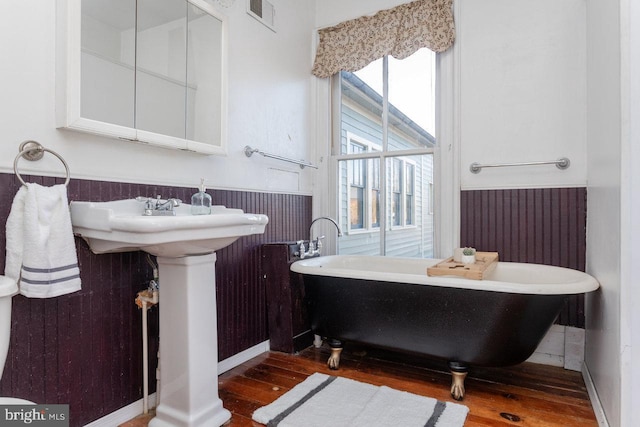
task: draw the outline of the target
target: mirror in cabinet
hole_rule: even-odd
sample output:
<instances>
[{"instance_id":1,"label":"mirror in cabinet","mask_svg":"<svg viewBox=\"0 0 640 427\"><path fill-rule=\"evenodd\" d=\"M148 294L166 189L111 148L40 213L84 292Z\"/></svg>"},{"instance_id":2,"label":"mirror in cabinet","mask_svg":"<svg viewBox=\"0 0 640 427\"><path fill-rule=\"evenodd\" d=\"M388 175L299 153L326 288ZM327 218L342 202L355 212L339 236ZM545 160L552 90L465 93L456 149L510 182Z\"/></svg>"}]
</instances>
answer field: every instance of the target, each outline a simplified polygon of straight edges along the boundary
<instances>
[{"instance_id":1,"label":"mirror in cabinet","mask_svg":"<svg viewBox=\"0 0 640 427\"><path fill-rule=\"evenodd\" d=\"M209 154L226 154L226 19L204 0L59 0L58 18L57 117L59 127L88 132L160 146Z\"/></svg>"}]
</instances>

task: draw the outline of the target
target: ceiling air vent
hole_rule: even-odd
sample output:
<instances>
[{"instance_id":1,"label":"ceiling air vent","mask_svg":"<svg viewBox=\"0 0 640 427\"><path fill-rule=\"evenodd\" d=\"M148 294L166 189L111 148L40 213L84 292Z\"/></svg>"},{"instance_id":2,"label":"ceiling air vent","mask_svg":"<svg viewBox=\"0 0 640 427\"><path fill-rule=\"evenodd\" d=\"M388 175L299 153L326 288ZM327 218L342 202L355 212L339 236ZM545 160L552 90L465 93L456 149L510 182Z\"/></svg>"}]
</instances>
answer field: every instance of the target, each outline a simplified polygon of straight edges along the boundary
<instances>
[{"instance_id":1,"label":"ceiling air vent","mask_svg":"<svg viewBox=\"0 0 640 427\"><path fill-rule=\"evenodd\" d=\"M247 13L275 32L275 9L273 4L266 0L247 0L248 4Z\"/></svg>"}]
</instances>

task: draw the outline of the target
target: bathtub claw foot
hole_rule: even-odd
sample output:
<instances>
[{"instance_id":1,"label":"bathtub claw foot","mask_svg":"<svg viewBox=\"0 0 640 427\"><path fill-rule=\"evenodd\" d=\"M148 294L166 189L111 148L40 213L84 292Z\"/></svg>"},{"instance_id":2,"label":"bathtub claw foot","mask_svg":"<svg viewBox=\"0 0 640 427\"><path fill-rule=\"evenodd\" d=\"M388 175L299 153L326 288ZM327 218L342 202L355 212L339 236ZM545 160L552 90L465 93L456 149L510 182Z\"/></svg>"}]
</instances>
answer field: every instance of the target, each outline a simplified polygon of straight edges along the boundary
<instances>
[{"instance_id":1,"label":"bathtub claw foot","mask_svg":"<svg viewBox=\"0 0 640 427\"><path fill-rule=\"evenodd\" d=\"M331 354L327 362L328 367L333 370L337 370L339 367L340 359L340 355L342 351L342 348L332 348L331 350Z\"/></svg>"},{"instance_id":2,"label":"bathtub claw foot","mask_svg":"<svg viewBox=\"0 0 640 427\"><path fill-rule=\"evenodd\" d=\"M464 399L465 391L464 382L467 375L467 367L459 363L455 362L449 362L449 366L452 376L451 395L455 400L460 401Z\"/></svg>"},{"instance_id":3,"label":"bathtub claw foot","mask_svg":"<svg viewBox=\"0 0 640 427\"><path fill-rule=\"evenodd\" d=\"M465 392L464 383L465 378L467 374L466 372L452 372L452 378L451 395L455 400L459 401L463 400Z\"/></svg>"},{"instance_id":4,"label":"bathtub claw foot","mask_svg":"<svg viewBox=\"0 0 640 427\"><path fill-rule=\"evenodd\" d=\"M342 343L338 340L332 339L328 342L331 348L331 354L327 362L328 367L333 370L337 370L339 368L340 358L342 350Z\"/></svg>"}]
</instances>

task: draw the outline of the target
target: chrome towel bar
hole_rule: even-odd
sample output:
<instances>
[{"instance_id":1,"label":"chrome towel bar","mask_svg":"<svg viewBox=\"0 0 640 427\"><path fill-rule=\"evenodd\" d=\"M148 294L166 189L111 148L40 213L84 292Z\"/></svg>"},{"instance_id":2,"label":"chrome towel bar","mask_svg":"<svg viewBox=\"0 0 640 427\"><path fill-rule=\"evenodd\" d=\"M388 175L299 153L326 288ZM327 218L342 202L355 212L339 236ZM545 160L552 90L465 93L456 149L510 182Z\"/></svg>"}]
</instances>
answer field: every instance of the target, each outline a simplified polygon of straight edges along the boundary
<instances>
[{"instance_id":1,"label":"chrome towel bar","mask_svg":"<svg viewBox=\"0 0 640 427\"><path fill-rule=\"evenodd\" d=\"M298 164L302 170L305 167L310 167L318 170L318 167L308 162L301 160L297 160L288 158L278 155L265 152L260 150L256 148L252 148L248 145L244 147L244 152L247 157L251 157L253 153L257 153L265 157L273 158L279 160L291 163Z\"/></svg>"},{"instance_id":2,"label":"chrome towel bar","mask_svg":"<svg viewBox=\"0 0 640 427\"><path fill-rule=\"evenodd\" d=\"M555 164L557 168L563 170L567 169L570 165L570 161L567 157L563 157L556 160L550 161L540 161L532 162L512 163L490 164L480 164L475 162L470 165L470 171L476 174L480 172L482 168L504 167L519 166L529 166L538 165Z\"/></svg>"},{"instance_id":3,"label":"chrome towel bar","mask_svg":"<svg viewBox=\"0 0 640 427\"><path fill-rule=\"evenodd\" d=\"M19 147L19 152L14 161L14 172L22 185L26 186L26 184L19 173L17 167L18 162L20 158L23 158L30 161L36 161L42 159L44 152L50 153L57 157L61 161L65 168L66 172L65 186L68 186L70 179L70 171L67 163L59 154L52 150L43 147L39 142L28 140L21 143Z\"/></svg>"}]
</instances>

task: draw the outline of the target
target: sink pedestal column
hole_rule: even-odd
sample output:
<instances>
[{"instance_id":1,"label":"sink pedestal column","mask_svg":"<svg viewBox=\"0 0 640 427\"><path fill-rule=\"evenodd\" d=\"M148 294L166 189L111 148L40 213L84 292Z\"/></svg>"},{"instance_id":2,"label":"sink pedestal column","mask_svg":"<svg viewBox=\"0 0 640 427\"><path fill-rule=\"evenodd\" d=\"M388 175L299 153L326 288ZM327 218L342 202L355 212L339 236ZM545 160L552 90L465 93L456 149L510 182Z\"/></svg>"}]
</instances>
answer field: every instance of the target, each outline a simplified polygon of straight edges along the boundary
<instances>
[{"instance_id":1,"label":"sink pedestal column","mask_svg":"<svg viewBox=\"0 0 640 427\"><path fill-rule=\"evenodd\" d=\"M160 289L160 401L156 411L156 417L149 422L149 427L218 427L230 419L231 415L229 411L223 408L218 392L218 367L215 268L216 254L212 254L179 258L158 257Z\"/></svg>"}]
</instances>

